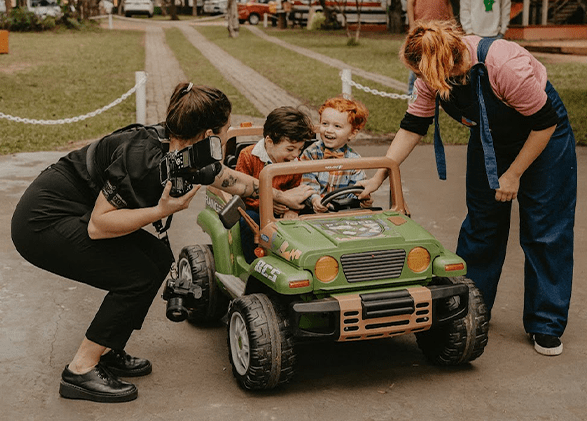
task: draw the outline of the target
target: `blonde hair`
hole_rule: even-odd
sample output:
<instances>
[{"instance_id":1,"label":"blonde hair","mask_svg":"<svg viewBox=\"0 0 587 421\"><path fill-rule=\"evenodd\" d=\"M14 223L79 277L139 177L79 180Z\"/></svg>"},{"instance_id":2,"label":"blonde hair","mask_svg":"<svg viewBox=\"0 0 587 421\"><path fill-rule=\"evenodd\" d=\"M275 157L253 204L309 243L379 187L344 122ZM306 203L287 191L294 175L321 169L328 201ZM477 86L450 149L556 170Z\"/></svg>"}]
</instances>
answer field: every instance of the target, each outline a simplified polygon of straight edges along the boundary
<instances>
[{"instance_id":1,"label":"blonde hair","mask_svg":"<svg viewBox=\"0 0 587 421\"><path fill-rule=\"evenodd\" d=\"M463 39L464 33L454 20L440 21L416 22L416 26L408 33L406 40L400 50L400 58L405 65L423 78L432 89L437 90L442 99L448 100L452 88L448 80L462 84L467 83L468 73L471 66L471 59L468 48Z\"/></svg>"}]
</instances>

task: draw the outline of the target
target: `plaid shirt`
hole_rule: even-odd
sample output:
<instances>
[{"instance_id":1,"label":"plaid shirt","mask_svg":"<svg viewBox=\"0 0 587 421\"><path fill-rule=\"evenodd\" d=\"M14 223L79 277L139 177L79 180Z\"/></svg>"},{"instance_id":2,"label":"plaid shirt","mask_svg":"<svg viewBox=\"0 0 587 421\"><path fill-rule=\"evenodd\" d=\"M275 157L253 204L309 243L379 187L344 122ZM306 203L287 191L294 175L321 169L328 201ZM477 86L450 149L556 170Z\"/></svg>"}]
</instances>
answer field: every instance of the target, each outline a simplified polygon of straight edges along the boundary
<instances>
[{"instance_id":1,"label":"plaid shirt","mask_svg":"<svg viewBox=\"0 0 587 421\"><path fill-rule=\"evenodd\" d=\"M318 194L321 198L325 194L340 188L350 186L365 178L365 174L363 170L355 170L338 171L314 173L307 173L302 176L302 183L312 186L316 192L311 197L312 201ZM321 139L308 147L303 153L300 160L309 160L324 159L324 155L326 147ZM332 152L343 153L343 158L360 158L360 155L352 150L346 143L344 146Z\"/></svg>"}]
</instances>

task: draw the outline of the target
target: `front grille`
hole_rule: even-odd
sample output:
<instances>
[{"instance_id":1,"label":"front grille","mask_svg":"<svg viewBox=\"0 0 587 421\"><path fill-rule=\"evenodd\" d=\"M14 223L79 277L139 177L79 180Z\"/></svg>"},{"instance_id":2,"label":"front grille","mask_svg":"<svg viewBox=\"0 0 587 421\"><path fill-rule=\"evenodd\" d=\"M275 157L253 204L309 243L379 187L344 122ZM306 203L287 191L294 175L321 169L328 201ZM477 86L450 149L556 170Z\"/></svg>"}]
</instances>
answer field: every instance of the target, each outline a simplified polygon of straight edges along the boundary
<instances>
[{"instance_id":1,"label":"front grille","mask_svg":"<svg viewBox=\"0 0 587 421\"><path fill-rule=\"evenodd\" d=\"M349 254L341 256L341 262L343 270L348 282L360 282L394 278L398 278L401 274L404 265L406 253L402 248L397 250L384 250Z\"/></svg>"}]
</instances>

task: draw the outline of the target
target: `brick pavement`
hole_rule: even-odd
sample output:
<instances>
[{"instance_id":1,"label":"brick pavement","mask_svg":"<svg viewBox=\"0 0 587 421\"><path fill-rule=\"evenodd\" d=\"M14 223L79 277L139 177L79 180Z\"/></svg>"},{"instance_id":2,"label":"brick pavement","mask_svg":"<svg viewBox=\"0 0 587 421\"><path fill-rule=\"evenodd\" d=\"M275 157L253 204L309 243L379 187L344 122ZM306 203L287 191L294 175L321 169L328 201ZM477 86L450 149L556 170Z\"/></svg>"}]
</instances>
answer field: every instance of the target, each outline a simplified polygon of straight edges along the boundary
<instances>
[{"instance_id":1,"label":"brick pavement","mask_svg":"<svg viewBox=\"0 0 587 421\"><path fill-rule=\"evenodd\" d=\"M367 71L348 64L340 60L329 57L302 47L288 43L278 38L268 35L258 28L250 25L241 25L256 36L302 55L314 59L323 63L339 69L350 69L352 73L385 86L404 93L407 91L407 83L382 75Z\"/></svg>"},{"instance_id":2,"label":"brick pavement","mask_svg":"<svg viewBox=\"0 0 587 421\"><path fill-rule=\"evenodd\" d=\"M166 43L164 32L161 26L151 25L145 27L146 33L145 45L146 49L146 62L145 67L148 74L147 85L147 116L146 120L147 124L154 124L165 120L167 107L169 99L173 90L178 83L188 80L180 65L173 53Z\"/></svg>"}]
</instances>

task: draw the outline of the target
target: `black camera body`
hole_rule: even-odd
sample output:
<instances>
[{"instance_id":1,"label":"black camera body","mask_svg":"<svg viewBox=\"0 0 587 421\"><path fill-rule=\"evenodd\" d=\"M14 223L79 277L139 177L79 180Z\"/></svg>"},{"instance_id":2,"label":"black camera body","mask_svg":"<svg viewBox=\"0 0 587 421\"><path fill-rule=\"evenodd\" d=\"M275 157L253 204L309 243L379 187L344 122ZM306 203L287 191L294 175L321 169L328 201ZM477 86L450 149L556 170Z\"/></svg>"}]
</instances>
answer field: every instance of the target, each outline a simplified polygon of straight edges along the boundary
<instances>
[{"instance_id":1,"label":"black camera body","mask_svg":"<svg viewBox=\"0 0 587 421\"><path fill-rule=\"evenodd\" d=\"M180 322L186 320L189 314L189 310L194 308L198 299L202 297L202 290L200 286L195 284L188 278L178 278L180 279L168 278L163 294L163 299L167 301L166 315L169 320L176 322Z\"/></svg>"},{"instance_id":2,"label":"black camera body","mask_svg":"<svg viewBox=\"0 0 587 421\"><path fill-rule=\"evenodd\" d=\"M170 180L172 184L170 195L174 197L182 196L191 190L193 184L208 185L213 183L216 176L222 170L222 145L219 136L210 136L202 140L181 150L168 152L163 158L160 163L160 180L163 187Z\"/></svg>"}]
</instances>

